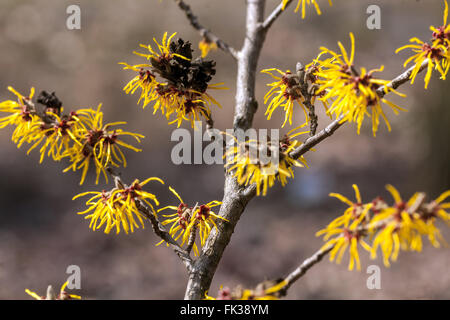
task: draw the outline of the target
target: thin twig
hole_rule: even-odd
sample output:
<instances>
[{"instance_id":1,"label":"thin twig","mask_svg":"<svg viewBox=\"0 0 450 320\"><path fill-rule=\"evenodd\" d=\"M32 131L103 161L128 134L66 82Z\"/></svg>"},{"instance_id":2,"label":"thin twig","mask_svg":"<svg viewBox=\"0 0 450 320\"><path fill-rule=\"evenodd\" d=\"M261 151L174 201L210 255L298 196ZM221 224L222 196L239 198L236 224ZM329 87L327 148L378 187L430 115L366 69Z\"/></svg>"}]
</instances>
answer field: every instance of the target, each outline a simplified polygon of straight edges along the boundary
<instances>
[{"instance_id":1,"label":"thin twig","mask_svg":"<svg viewBox=\"0 0 450 320\"><path fill-rule=\"evenodd\" d=\"M285 9L291 4L293 0L288 0L286 4L280 3L266 19L263 23L262 25L263 29L267 31L281 14L283 13L284 9Z\"/></svg>"},{"instance_id":2,"label":"thin twig","mask_svg":"<svg viewBox=\"0 0 450 320\"><path fill-rule=\"evenodd\" d=\"M205 38L209 41L215 43L219 48L228 53L236 59L237 59L239 53L233 48L218 37L199 23L198 18L193 12L190 6L182 0L174 0L181 10L183 10L186 16L190 23L195 29L199 31L200 35Z\"/></svg>"},{"instance_id":3,"label":"thin twig","mask_svg":"<svg viewBox=\"0 0 450 320\"><path fill-rule=\"evenodd\" d=\"M342 116L330 123L329 125L313 136L309 138L300 146L290 153L290 156L295 159L297 159L304 154L310 150L315 146L324 140L329 137L339 128L345 123L342 122L343 116Z\"/></svg>"},{"instance_id":4,"label":"thin twig","mask_svg":"<svg viewBox=\"0 0 450 320\"><path fill-rule=\"evenodd\" d=\"M404 72L392 80L391 81L387 86L389 88L396 89L403 84L409 81L412 73L416 66L412 66ZM422 63L419 69L418 73L422 72L422 71L428 67L429 59L425 59ZM379 88L378 87L377 92L380 97L384 97L386 93L385 88L385 86L383 86Z\"/></svg>"}]
</instances>

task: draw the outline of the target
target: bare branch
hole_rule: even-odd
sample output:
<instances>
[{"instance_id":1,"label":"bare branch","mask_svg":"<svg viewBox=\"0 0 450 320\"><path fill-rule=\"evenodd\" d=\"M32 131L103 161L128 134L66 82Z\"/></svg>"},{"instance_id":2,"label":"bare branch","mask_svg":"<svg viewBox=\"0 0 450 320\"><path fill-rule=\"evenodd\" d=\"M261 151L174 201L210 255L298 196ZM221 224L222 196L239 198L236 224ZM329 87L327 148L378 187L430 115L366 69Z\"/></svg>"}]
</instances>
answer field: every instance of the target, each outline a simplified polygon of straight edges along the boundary
<instances>
[{"instance_id":1,"label":"bare branch","mask_svg":"<svg viewBox=\"0 0 450 320\"><path fill-rule=\"evenodd\" d=\"M291 4L293 0L288 0L286 4L283 9L283 3L280 3L274 10L266 19L263 23L262 28L267 31L281 14L282 14L285 9Z\"/></svg>"},{"instance_id":2,"label":"bare branch","mask_svg":"<svg viewBox=\"0 0 450 320\"><path fill-rule=\"evenodd\" d=\"M197 223L195 223L191 229L187 245L186 250L189 254L191 252L193 247L195 243L197 232ZM196 204L192 210L192 214L196 214L195 213L198 207L198 203L196 203Z\"/></svg>"},{"instance_id":3,"label":"bare branch","mask_svg":"<svg viewBox=\"0 0 450 320\"><path fill-rule=\"evenodd\" d=\"M220 220L210 234L200 256L193 265L186 290L185 299L202 299L210 286L220 260L226 247L229 242L235 227L248 203L256 194L256 185L251 185L246 188L238 184L232 173L227 172L225 176L224 195L219 215L228 220L227 222ZM238 65L237 86L235 113L233 126L235 130L241 129L245 130L251 127L254 115L257 109L257 102L255 96L255 79L258 59L265 39L267 28L264 28L263 18L264 14L265 0L247 0L246 38L243 47L237 56ZM304 144L290 154L293 158L297 158L331 135L343 125L341 116L318 133L306 140ZM328 249L322 252L318 252L310 258L306 260L292 276L291 282L300 277L311 267L322 259L331 249ZM394 89L408 81L413 69L411 68L396 78L389 84ZM276 11L268 17L266 27L270 26L281 13ZM380 87L377 91L381 98L384 94L385 87ZM428 65L424 63L421 67L421 71Z\"/></svg>"},{"instance_id":4,"label":"bare branch","mask_svg":"<svg viewBox=\"0 0 450 320\"><path fill-rule=\"evenodd\" d=\"M181 10L183 10L186 16L190 23L195 29L199 31L200 35L208 40L208 41L216 43L217 46L224 51L232 55L236 59L238 58L239 52L238 52L214 34L199 23L198 18L192 11L189 5L182 0L174 0Z\"/></svg>"},{"instance_id":5,"label":"bare branch","mask_svg":"<svg viewBox=\"0 0 450 320\"><path fill-rule=\"evenodd\" d=\"M388 87L394 89L396 89L403 84L409 81L412 73L416 66L412 66L404 72L392 80L391 81L387 86ZM422 63L419 69L418 73L422 72L422 71L428 67L429 59L425 59ZM385 87L383 86L378 89L377 88L377 92L380 97L384 97L386 93L385 91Z\"/></svg>"},{"instance_id":6,"label":"bare branch","mask_svg":"<svg viewBox=\"0 0 450 320\"><path fill-rule=\"evenodd\" d=\"M281 296L286 296L287 292L291 285L304 275L311 267L320 262L323 258L325 256L335 247L332 245L327 248L323 250L319 250L310 257L305 260L293 271L285 278L286 284L280 291Z\"/></svg>"},{"instance_id":7,"label":"bare branch","mask_svg":"<svg viewBox=\"0 0 450 320\"><path fill-rule=\"evenodd\" d=\"M138 199L134 199L137 208L145 217L149 219L152 225L153 230L156 235L169 244L169 245L182 261L186 267L189 272L192 270L192 266L193 262L188 251L185 250L176 242L159 221L151 209L142 201ZM122 189L128 187L123 182L119 174L114 171L110 166L107 170L109 174L113 177L116 187Z\"/></svg>"}]
</instances>

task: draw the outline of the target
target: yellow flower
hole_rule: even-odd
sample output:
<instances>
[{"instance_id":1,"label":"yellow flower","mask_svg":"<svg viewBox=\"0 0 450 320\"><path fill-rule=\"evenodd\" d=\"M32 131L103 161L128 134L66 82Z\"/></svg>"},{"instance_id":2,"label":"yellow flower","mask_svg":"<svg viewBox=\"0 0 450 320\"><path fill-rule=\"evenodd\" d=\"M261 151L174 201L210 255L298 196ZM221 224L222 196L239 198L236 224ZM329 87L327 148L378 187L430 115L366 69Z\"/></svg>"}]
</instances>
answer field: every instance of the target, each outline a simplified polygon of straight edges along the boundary
<instances>
[{"instance_id":1,"label":"yellow flower","mask_svg":"<svg viewBox=\"0 0 450 320\"><path fill-rule=\"evenodd\" d=\"M368 210L371 206L363 205L359 189L357 185L353 184L352 186L355 192L356 202L353 202L346 197L340 194L336 193L330 193L329 196L334 197L338 199L349 206L344 212L342 216L338 217L329 224L326 229L319 231L316 235L318 236L327 233L325 239L327 239L334 234L331 230L337 230L337 228L343 226L348 227L351 221L358 218L362 215L366 215Z\"/></svg>"},{"instance_id":2,"label":"yellow flower","mask_svg":"<svg viewBox=\"0 0 450 320\"><path fill-rule=\"evenodd\" d=\"M433 206L431 207L432 209L432 213L433 213L435 217L440 217L443 221L448 222L450 221L450 214L444 210L450 208L450 202L442 202L445 200L450 197L450 190L443 193L433 202L432 201Z\"/></svg>"},{"instance_id":3,"label":"yellow flower","mask_svg":"<svg viewBox=\"0 0 450 320\"><path fill-rule=\"evenodd\" d=\"M318 15L321 15L321 11L319 6L316 0L298 0L297 7L296 5L295 12L297 12L301 7L302 11L302 19L306 18L305 17L305 13L306 5L311 6L309 5L313 5ZM283 8L282 6L283 11L289 0L282 0ZM328 0L330 6L332 6L332 0Z\"/></svg>"},{"instance_id":4,"label":"yellow flower","mask_svg":"<svg viewBox=\"0 0 450 320\"><path fill-rule=\"evenodd\" d=\"M285 118L282 126L283 128L288 121L291 126L294 106L296 101L301 107L305 115L305 122L308 122L308 115L306 107L303 105L304 97L303 97L293 74L288 70L284 72L276 68L271 68L260 71L269 75L276 81L267 85L272 88L268 91L264 97L264 102L266 105L269 100L271 100L266 110L265 114L268 120L270 120L274 111L279 107L283 107L285 114ZM280 74L280 76L272 74L274 71Z\"/></svg>"},{"instance_id":5,"label":"yellow flower","mask_svg":"<svg viewBox=\"0 0 450 320\"><path fill-rule=\"evenodd\" d=\"M286 135L277 145L273 145L271 141L266 141L248 140L244 142L239 142L235 137L236 144L228 149L224 157L226 161L225 167L228 172L232 172L240 185L247 185L256 184L257 191L257 195L266 195L268 188L272 187L277 179L283 186L287 184L287 180L294 177L293 166L300 167L307 166L306 161L303 156L298 160L293 158L288 154L301 144L296 140L290 140L294 137L307 132L300 132L293 135ZM270 155L271 159L268 161L261 156L264 155ZM274 156L278 156L276 164L272 161ZM290 133L297 129L295 127Z\"/></svg>"},{"instance_id":6,"label":"yellow flower","mask_svg":"<svg viewBox=\"0 0 450 320\"><path fill-rule=\"evenodd\" d=\"M320 56L327 55L330 57L324 60L315 59L315 61L320 67L315 74L319 88L315 93L321 96L321 100L326 101L333 100L327 112L338 117L343 114L342 122L348 121L357 123L357 133L359 134L365 116L372 117L372 128L373 134L375 137L379 124L379 117L383 118L390 131L391 127L382 108L381 101L391 107L396 115L399 110L404 111L405 110L384 98L380 98L376 90L384 85L384 94L392 92L402 97L406 97L387 85L391 81L378 79L374 78L373 73L383 71L384 67L368 71L363 67L359 73L354 66L355 46L354 35L350 33L352 46L350 56L347 52L342 44L338 42L341 51L341 55L322 46Z\"/></svg>"},{"instance_id":7,"label":"yellow flower","mask_svg":"<svg viewBox=\"0 0 450 320\"><path fill-rule=\"evenodd\" d=\"M151 181L156 181L165 184L160 178L152 177L140 182L136 179L130 186L125 186L122 188L115 188L110 191L105 191L99 192L93 191L81 193L73 198L73 200L88 195L93 195L86 203L88 209L77 214L87 214L84 219L90 219L90 228L95 231L105 226L104 232L108 233L115 227L118 235L122 227L126 234L134 232L134 227L139 228L140 224L144 229L144 220L148 218L139 211L140 202L145 203L156 217L156 213L153 204L160 205L154 194L142 190L142 187Z\"/></svg>"},{"instance_id":8,"label":"yellow flower","mask_svg":"<svg viewBox=\"0 0 450 320\"><path fill-rule=\"evenodd\" d=\"M138 73L123 89L128 94L133 94L140 88L140 97L137 104L142 102L144 109L150 102L154 103L153 108L154 115L159 109L171 125L175 122L179 128L183 121L188 121L194 129L194 122L202 118L209 119L211 113L210 108L211 104L220 105L206 90L211 89L225 89L221 83L215 84L208 84L215 72L215 62L198 59L192 60L192 53L191 44L180 39L172 41L175 33L168 37L165 32L161 45L154 39L158 49L154 50L151 45L140 45L148 50L148 54L133 52L139 56L144 58L150 63L131 65L123 62L119 63L124 65L124 69L128 69Z\"/></svg>"},{"instance_id":9,"label":"yellow flower","mask_svg":"<svg viewBox=\"0 0 450 320\"><path fill-rule=\"evenodd\" d=\"M168 122L170 124L176 123L179 128L184 119L185 120L189 121L192 128L195 128L195 121L201 121L201 116L207 119L209 118L211 113L210 108L211 102L219 106L221 105L208 94L195 91L180 91L174 87L162 85L158 85L155 91L149 96L150 101L156 101L153 107L155 113L160 109L162 114L166 116L167 120L173 115L175 115L175 119ZM214 87L210 87L214 89L221 89Z\"/></svg>"},{"instance_id":10,"label":"yellow flower","mask_svg":"<svg viewBox=\"0 0 450 320\"><path fill-rule=\"evenodd\" d=\"M436 69L441 75L441 79L445 80L450 67L450 54L449 50L450 40L450 25L447 25L448 9L448 4L445 0L444 21L443 26L436 28L432 26L429 28L433 31L432 38L432 44L426 43L416 37L410 39L410 44L404 46L397 49L396 53L406 49L411 49L415 54L410 57L405 61L404 66L406 67L410 62L414 62L414 68L410 77L412 85L423 64L426 60L428 61L427 70L425 77L425 89L427 89L432 75L433 69Z\"/></svg>"},{"instance_id":11,"label":"yellow flower","mask_svg":"<svg viewBox=\"0 0 450 320\"><path fill-rule=\"evenodd\" d=\"M72 149L71 144L81 146L81 143L74 133L74 129L75 125L78 120L72 114L68 117L63 117L51 112L46 112L46 116L52 119L52 123L42 121L34 123L34 127L30 131L26 140L29 143L33 143L32 147L28 150L28 154L43 142L40 149L40 162L42 162L46 153L50 157L54 160L58 161L67 156L67 152Z\"/></svg>"},{"instance_id":12,"label":"yellow flower","mask_svg":"<svg viewBox=\"0 0 450 320\"><path fill-rule=\"evenodd\" d=\"M445 4L445 7L443 17L443 25L437 28L433 26L430 26L430 30L433 31L432 37L434 43L442 44L448 48L450 44L450 25L447 24L448 14L449 9L448 6L447 0L444 0Z\"/></svg>"},{"instance_id":13,"label":"yellow flower","mask_svg":"<svg viewBox=\"0 0 450 320\"><path fill-rule=\"evenodd\" d=\"M337 198L349 206L349 208L345 210L344 214L334 220L324 229L317 232L315 236L320 236L324 235L324 240L326 243L322 246L321 250L326 250L327 248L334 247L330 252L330 261L334 261L335 259L338 264L341 262L348 247L349 250L350 259L348 269L353 270L355 266L357 270L361 270L360 260L358 250L358 243L366 250L370 252L371 248L364 240L365 232L361 229L367 222L367 215L369 210L372 206L372 204L363 204L361 198L359 188L354 183L353 187L355 191L356 198L356 202L353 202L344 196L336 193L332 193L329 195Z\"/></svg>"},{"instance_id":14,"label":"yellow flower","mask_svg":"<svg viewBox=\"0 0 450 320\"><path fill-rule=\"evenodd\" d=\"M199 43L199 48L201 51L201 57L204 58L206 57L211 50L217 50L217 48L218 48L216 43L211 41L206 38L203 38Z\"/></svg>"},{"instance_id":15,"label":"yellow flower","mask_svg":"<svg viewBox=\"0 0 450 320\"><path fill-rule=\"evenodd\" d=\"M113 129L114 126L125 124L125 122L116 122L103 124L103 114L100 103L97 110L89 109L82 109L65 114L60 100L52 94L42 91L36 101L46 107L43 111L38 111L32 99L34 95L34 88L32 88L29 96L25 97L12 88L7 88L19 98L17 102L9 100L0 103L0 112L10 113L7 116L0 118L0 129L10 125L16 126L11 139L19 148L26 143L31 145L26 154L39 147L41 164L46 155L56 161L68 158L71 163L64 171L75 170L82 170L81 184L83 184L88 171L91 160L94 161L96 169L96 184L102 172L107 182L106 167L111 166L127 165L125 156L121 148L130 149L137 152L142 151L118 138L125 136L130 136L139 142L144 136L119 129Z\"/></svg>"},{"instance_id":16,"label":"yellow flower","mask_svg":"<svg viewBox=\"0 0 450 320\"><path fill-rule=\"evenodd\" d=\"M81 299L81 296L67 293L65 290L68 284L67 280L61 287L59 295L55 297L45 296L41 296L34 292L29 290L30 289L25 289L25 292L32 297L37 300L52 300L50 299L57 300L66 300L77 299Z\"/></svg>"},{"instance_id":17,"label":"yellow flower","mask_svg":"<svg viewBox=\"0 0 450 320\"><path fill-rule=\"evenodd\" d=\"M18 97L18 102L8 100L0 103L0 112L7 112L12 114L0 119L0 129L8 125L17 125L13 133L12 140L19 148L25 143L32 144L27 153L28 154L34 149L40 145L40 162L41 164L46 154L54 160L59 161L64 157L64 153L69 149L71 143L81 144L73 133L73 127L78 120L71 115L65 116L61 116L47 109L43 114L39 114L36 110L32 100L35 91L32 87L29 97L25 97L11 87L7 88ZM64 110L61 108L59 112Z\"/></svg>"},{"instance_id":18,"label":"yellow flower","mask_svg":"<svg viewBox=\"0 0 450 320\"><path fill-rule=\"evenodd\" d=\"M168 209L176 211L175 213L162 216L168 218L162 222L162 225L167 225L172 224L169 230L169 234L177 241L181 238L181 247L188 243L192 233L199 233L200 239L200 245L203 246L213 227L217 227L215 220L220 219L228 222L228 220L214 213L211 208L221 205L221 202L215 200L203 205L191 207L187 205L173 188L169 187L169 190L177 197L180 202L178 206L167 206L159 209L158 213L164 210ZM193 248L195 256L199 254L198 245L194 241ZM164 240L161 240L157 245L163 244Z\"/></svg>"},{"instance_id":19,"label":"yellow flower","mask_svg":"<svg viewBox=\"0 0 450 320\"><path fill-rule=\"evenodd\" d=\"M431 244L436 248L440 247L440 242L447 246L447 243L441 234L440 230L436 226L435 224L438 219L440 219L450 226L450 214L444 210L450 208L450 203L443 203L443 201L450 197L450 190L443 193L435 200L430 203L427 207L427 211L423 213L419 214L414 214L414 218L417 220L415 226L420 234L427 236Z\"/></svg>"},{"instance_id":20,"label":"yellow flower","mask_svg":"<svg viewBox=\"0 0 450 320\"><path fill-rule=\"evenodd\" d=\"M406 45L397 49L396 52L397 53L410 47L415 54L406 60L404 64L405 68L412 60L415 65L410 77L412 85L424 61L428 59L427 71L425 77L425 89L427 89L430 81L433 70L434 69L438 70L441 75L441 79L445 80L449 69L450 54L448 51L448 47L438 44L431 45L422 41L416 37L410 39L410 43L418 43Z\"/></svg>"},{"instance_id":21,"label":"yellow flower","mask_svg":"<svg viewBox=\"0 0 450 320\"><path fill-rule=\"evenodd\" d=\"M31 104L31 100L34 95L36 89L32 88L28 97L23 96L11 87L8 87L8 90L14 93L17 97L18 101L7 100L0 103L0 112L9 113L7 116L0 118L0 129L2 129L9 125L15 125L16 127L12 136L12 141L18 144L19 148L24 142L28 142L34 135L30 133L35 130L36 124L40 123L40 118L35 113L35 109Z\"/></svg>"},{"instance_id":22,"label":"yellow flower","mask_svg":"<svg viewBox=\"0 0 450 320\"><path fill-rule=\"evenodd\" d=\"M450 219L450 214L444 210L450 208L450 203L443 203L450 195L450 191L446 191L435 200L428 203L424 203L425 193L415 193L407 202L403 201L398 191L391 185L385 186L393 197L395 202L391 207L379 196L371 202L363 204L357 185L353 185L357 199L355 203L342 195L334 193L329 195L336 197L349 206L342 216L335 219L324 229L317 232L317 236L324 236L325 243L321 250L331 249L330 254L330 260L334 260L337 255L337 263L341 261L346 249L350 246L350 270L355 266L360 269L359 255L357 249L359 243L370 253L371 260L376 258L378 248L381 249L385 266L390 267L390 261L396 261L401 250L421 251L423 245L422 236L427 236L432 246L439 247L441 242L446 243L436 225L436 220L441 219L448 223ZM362 239L367 236L372 242L371 246Z\"/></svg>"},{"instance_id":23,"label":"yellow flower","mask_svg":"<svg viewBox=\"0 0 450 320\"><path fill-rule=\"evenodd\" d=\"M121 129L111 129L113 126L126 124L126 122L116 122L103 124L103 114L100 103L97 110L89 109L79 109L74 116L78 120L75 133L78 140L84 142L74 145L74 147L67 150L64 156L69 156L72 164L63 171L76 170L82 169L82 175L80 185L83 184L91 161L93 159L96 170L96 185L102 173L107 183L108 179L105 169L109 166L119 167L119 163L125 167L127 166L126 159L121 147L140 152L141 150L119 139L120 136L130 136L138 142L145 136L135 133L128 132Z\"/></svg>"}]
</instances>

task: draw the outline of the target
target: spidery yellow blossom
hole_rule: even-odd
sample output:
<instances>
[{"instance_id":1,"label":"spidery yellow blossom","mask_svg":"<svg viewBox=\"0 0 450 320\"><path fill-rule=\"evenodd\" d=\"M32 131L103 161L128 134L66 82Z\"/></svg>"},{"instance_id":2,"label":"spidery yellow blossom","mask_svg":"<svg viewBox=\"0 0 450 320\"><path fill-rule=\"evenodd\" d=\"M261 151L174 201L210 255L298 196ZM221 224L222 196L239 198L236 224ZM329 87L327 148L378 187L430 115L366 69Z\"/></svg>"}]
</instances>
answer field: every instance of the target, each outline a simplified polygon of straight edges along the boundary
<instances>
[{"instance_id":1,"label":"spidery yellow blossom","mask_svg":"<svg viewBox=\"0 0 450 320\"><path fill-rule=\"evenodd\" d=\"M411 49L414 54L405 61L404 66L406 67L409 63L414 62L414 67L410 77L412 85L425 62L427 64L427 69L425 77L425 89L427 89L432 75L433 70L437 70L440 74L442 80L445 80L450 67L450 54L449 50L450 40L450 25L447 24L448 12L448 5L447 0L445 0L445 8L444 12L443 25L437 28L431 25L430 30L433 31L432 36L431 43L424 42L416 37L410 39L410 44L404 46L397 49L396 53L406 49Z\"/></svg>"},{"instance_id":2,"label":"spidery yellow blossom","mask_svg":"<svg viewBox=\"0 0 450 320\"><path fill-rule=\"evenodd\" d=\"M84 183L90 164L93 160L96 171L96 184L97 184L102 173L107 183L108 179L105 169L109 166L119 167L120 165L127 166L126 159L121 147L137 152L142 151L118 138L122 136L128 136L133 138L139 143L144 136L136 133L127 132L120 129L112 129L114 126L126 124L126 122L116 122L103 124L103 114L100 104L96 110L90 109L81 109L76 112L76 116L78 120L75 133L78 140L83 142L76 145L72 148L67 150L64 155L70 157L71 165L64 170L64 172L71 171L82 170L82 175L80 185Z\"/></svg>"},{"instance_id":3,"label":"spidery yellow blossom","mask_svg":"<svg viewBox=\"0 0 450 320\"><path fill-rule=\"evenodd\" d=\"M304 99L293 74L288 70L284 72L276 68L271 68L260 71L269 75L276 81L267 85L271 88L264 97L264 103L266 104L270 101L267 107L265 114L268 120L270 120L274 111L281 106L285 113L285 118L282 126L283 128L288 121L291 126L295 102L301 107L305 115L305 123L309 122L307 110L303 103ZM276 72L280 75L273 74L273 72Z\"/></svg>"},{"instance_id":4,"label":"spidery yellow blossom","mask_svg":"<svg viewBox=\"0 0 450 320\"><path fill-rule=\"evenodd\" d=\"M140 96L138 100L138 104L142 103L144 109L149 103L153 103L153 113L161 112L166 118L169 124L177 124L178 128L185 121L189 122L195 130L195 122L203 118L207 120L210 118L212 104L221 106L206 90L225 89L222 83L208 84L215 72L215 62L192 58L191 44L180 39L173 41L176 32L169 36L166 31L160 44L155 38L154 41L155 45L140 45L149 53L132 52L135 54L146 59L148 63L132 65L121 61L124 68L138 73L123 89L128 94L133 94L140 88ZM213 49L215 44L201 44L203 57L211 49Z\"/></svg>"},{"instance_id":5,"label":"spidery yellow blossom","mask_svg":"<svg viewBox=\"0 0 450 320\"><path fill-rule=\"evenodd\" d=\"M369 252L372 259L376 259L378 248L381 252L385 266L390 266L390 261L396 261L401 250L421 252L423 245L422 237L427 237L432 245L436 247L445 242L436 223L439 219L449 224L450 214L445 210L450 208L450 203L444 202L450 195L450 191L446 191L435 200L428 203L423 202L424 196L419 193L414 194L408 201L403 201L398 191L391 185L385 186L394 199L394 205L388 205L380 196L368 203L363 203L357 186L353 185L356 196L356 203L341 195L334 193L329 195L336 197L349 206L342 215L334 220L324 229L317 232L316 236L324 236L325 243L321 250L331 249L330 254L330 260L340 263L348 247L350 259L349 266L350 271L356 266L359 271L361 268L358 250L359 245ZM368 238L372 243L365 242L364 238Z\"/></svg>"},{"instance_id":6,"label":"spidery yellow blossom","mask_svg":"<svg viewBox=\"0 0 450 320\"><path fill-rule=\"evenodd\" d=\"M201 51L201 57L204 58L208 55L210 51L219 49L218 48L217 45L215 42L213 42L206 38L203 38L199 43L199 48Z\"/></svg>"},{"instance_id":7,"label":"spidery yellow blossom","mask_svg":"<svg viewBox=\"0 0 450 320\"><path fill-rule=\"evenodd\" d=\"M236 144L229 148L224 156L226 159L225 167L228 172L232 172L239 184L247 186L255 183L257 195L266 195L268 188L271 188L277 179L284 187L287 183L288 179L294 177L293 167L302 167L307 166L306 160L302 156L298 160L293 158L289 155L293 150L301 144L298 140L291 140L296 136L308 132L301 132L290 134L298 128L292 130L275 145L270 141L265 141L249 140L240 142L234 137ZM264 155L270 155L271 159L265 159ZM273 161L275 156L277 161Z\"/></svg>"},{"instance_id":8,"label":"spidery yellow blossom","mask_svg":"<svg viewBox=\"0 0 450 320\"><path fill-rule=\"evenodd\" d=\"M115 188L109 191L102 190L102 192L92 191L82 193L74 197L73 200L88 195L93 195L86 203L87 209L77 213L81 215L86 214L85 219L90 219L90 223L89 227L94 231L104 227L104 232L108 234L111 230L115 228L118 235L122 227L126 234L133 233L135 228L144 227L144 222L147 218L139 209L141 202L147 206L156 217L156 211L154 205L159 205L158 199L154 194L147 192L142 189L148 182L153 181L164 183L160 178L152 177L141 182L137 179L129 186L124 186L120 188Z\"/></svg>"},{"instance_id":9,"label":"spidery yellow blossom","mask_svg":"<svg viewBox=\"0 0 450 320\"><path fill-rule=\"evenodd\" d=\"M406 96L398 92L388 85L391 82L387 80L376 79L372 74L383 71L384 67L368 71L363 67L359 73L354 66L355 48L355 42L354 35L350 32L351 44L351 51L349 55L341 42L337 42L342 53L339 54L322 46L320 55L314 62L321 67L315 73L319 87L315 94L321 95L321 100L332 101L327 113L337 116L335 117L343 116L342 122L348 121L357 123L357 132L359 133L363 122L366 116L372 118L372 129L374 137L379 127L380 117L384 120L389 130L392 129L382 107L381 102L385 103L392 109L395 114L406 110L384 98L381 98L377 91L383 85L384 94L391 92L402 97Z\"/></svg>"},{"instance_id":10,"label":"spidery yellow blossom","mask_svg":"<svg viewBox=\"0 0 450 320\"><path fill-rule=\"evenodd\" d=\"M237 287L232 290L230 288L221 286L219 290L217 298L210 296L206 293L204 300L277 300L281 297L280 290L284 288L287 284L286 280L280 280L270 281L266 281L260 284L254 289L245 289L240 286Z\"/></svg>"},{"instance_id":11,"label":"spidery yellow blossom","mask_svg":"<svg viewBox=\"0 0 450 320\"><path fill-rule=\"evenodd\" d=\"M360 230L360 226L367 222L367 214L372 205L371 204L363 205L359 189L356 185L353 185L356 197L356 202L353 202L344 196L336 193L332 193L329 195L337 198L349 206L342 216L339 217L334 220L324 229L316 233L316 236L320 236L324 235L324 241L327 241L320 250L325 250L330 247L334 247L330 252L330 261L335 261L340 264L348 247L350 259L348 269L352 270L356 267L357 270L361 270L360 260L358 250L358 244L370 252L371 248L364 240L364 233Z\"/></svg>"},{"instance_id":12,"label":"spidery yellow blossom","mask_svg":"<svg viewBox=\"0 0 450 320\"><path fill-rule=\"evenodd\" d=\"M0 129L10 125L16 126L11 139L19 148L24 144L31 145L26 154L39 147L41 164L46 155L56 161L67 159L72 163L63 172L71 170L82 170L80 185L84 182L91 162L94 162L96 170L96 184L102 172L107 182L106 167L112 166L127 165L125 156L121 148L129 149L137 152L141 150L123 141L120 137L127 136L134 138L138 143L144 136L119 129L111 128L115 126L125 124L125 122L116 122L103 124L103 113L100 105L96 110L90 109L81 109L65 114L61 102L52 94L42 91L36 101L45 106L44 111L38 111L32 99L34 95L34 88L32 88L29 96L25 97L12 88L7 88L17 96L18 101L7 100L0 103L0 111L10 115L0 118Z\"/></svg>"}]
</instances>

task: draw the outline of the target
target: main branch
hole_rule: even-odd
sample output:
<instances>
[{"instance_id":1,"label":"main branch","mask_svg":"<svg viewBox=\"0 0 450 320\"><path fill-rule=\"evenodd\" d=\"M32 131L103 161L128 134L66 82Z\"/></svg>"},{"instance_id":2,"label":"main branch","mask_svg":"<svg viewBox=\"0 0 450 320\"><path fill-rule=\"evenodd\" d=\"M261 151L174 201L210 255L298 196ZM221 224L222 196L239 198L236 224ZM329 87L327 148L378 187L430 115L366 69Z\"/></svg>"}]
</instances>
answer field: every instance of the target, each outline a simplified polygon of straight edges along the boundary
<instances>
[{"instance_id":1,"label":"main branch","mask_svg":"<svg viewBox=\"0 0 450 320\"><path fill-rule=\"evenodd\" d=\"M217 223L218 230L213 229L204 247L200 256L195 263L189 279L184 299L202 299L209 288L218 265L224 251L230 240L235 227L247 204L253 196L247 195L231 174L227 173L225 177L224 194L219 214L229 221L221 221ZM255 81L257 64L266 33L262 26L264 15L265 0L247 0L246 33L244 44L237 56L238 69L235 113L233 126L235 130L245 130L251 127L254 114L258 108L255 96Z\"/></svg>"}]
</instances>

